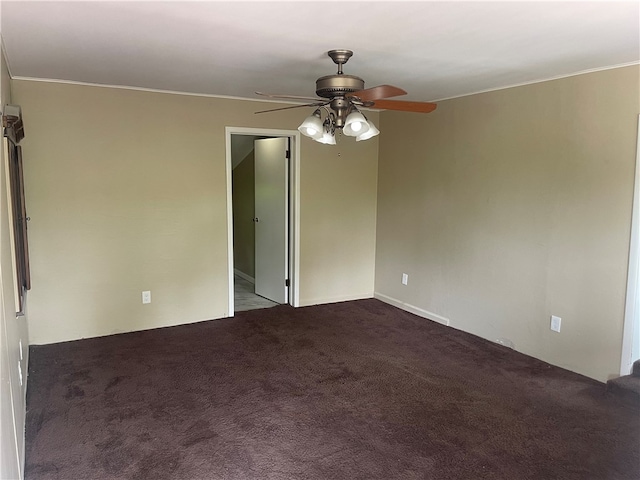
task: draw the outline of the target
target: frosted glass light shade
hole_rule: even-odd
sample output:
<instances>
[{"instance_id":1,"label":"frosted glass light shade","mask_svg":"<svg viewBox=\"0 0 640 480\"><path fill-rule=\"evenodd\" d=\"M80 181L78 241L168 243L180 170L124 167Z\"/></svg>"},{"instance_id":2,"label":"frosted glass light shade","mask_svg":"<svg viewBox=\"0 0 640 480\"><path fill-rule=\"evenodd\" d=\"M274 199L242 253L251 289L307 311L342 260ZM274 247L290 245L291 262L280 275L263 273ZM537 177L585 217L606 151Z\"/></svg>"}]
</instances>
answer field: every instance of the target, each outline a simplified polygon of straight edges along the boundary
<instances>
[{"instance_id":1,"label":"frosted glass light shade","mask_svg":"<svg viewBox=\"0 0 640 480\"><path fill-rule=\"evenodd\" d=\"M323 137L324 130L320 112L319 108L313 114L306 118L298 128L299 131L304 135L317 140Z\"/></svg>"},{"instance_id":2,"label":"frosted glass light shade","mask_svg":"<svg viewBox=\"0 0 640 480\"><path fill-rule=\"evenodd\" d=\"M356 141L366 140L378 135L380 132L371 121L367 121L369 126L369 129L365 132L357 136L356 137Z\"/></svg>"},{"instance_id":3,"label":"frosted glass light shade","mask_svg":"<svg viewBox=\"0 0 640 480\"><path fill-rule=\"evenodd\" d=\"M336 143L335 136L325 130L321 138L315 140L323 144L336 145Z\"/></svg>"},{"instance_id":4,"label":"frosted glass light shade","mask_svg":"<svg viewBox=\"0 0 640 480\"><path fill-rule=\"evenodd\" d=\"M363 115L359 111L354 111L347 116L343 129L343 133L348 136L356 136L361 135L368 131L370 127L367 121Z\"/></svg>"}]
</instances>

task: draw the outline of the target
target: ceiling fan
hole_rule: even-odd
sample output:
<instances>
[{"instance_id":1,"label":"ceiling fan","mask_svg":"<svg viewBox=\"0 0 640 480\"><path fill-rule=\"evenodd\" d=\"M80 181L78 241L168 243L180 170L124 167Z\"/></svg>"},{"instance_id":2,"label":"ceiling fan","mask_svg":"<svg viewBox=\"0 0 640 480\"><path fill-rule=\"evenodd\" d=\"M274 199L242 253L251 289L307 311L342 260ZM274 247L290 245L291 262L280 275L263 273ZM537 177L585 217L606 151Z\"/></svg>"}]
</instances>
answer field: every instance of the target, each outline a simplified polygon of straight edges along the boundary
<instances>
[{"instance_id":1,"label":"ceiling fan","mask_svg":"<svg viewBox=\"0 0 640 480\"><path fill-rule=\"evenodd\" d=\"M318 78L316 82L316 94L319 98L285 95L276 95L259 92L254 92L259 95L277 99L307 100L311 103L254 112L265 113L289 109L315 106L316 110L297 128L300 132L321 143L335 144L335 129L341 129L345 135L355 136L357 141L365 140L379 134L377 128L359 111L358 107L363 107L410 112L428 113L436 109L437 105L433 103L423 102L388 100L389 98L408 94L402 89L388 84L365 89L363 79L357 76L344 74L342 67L354 53L350 50L329 50L328 55L338 67L337 73ZM326 118L321 118L324 110Z\"/></svg>"}]
</instances>

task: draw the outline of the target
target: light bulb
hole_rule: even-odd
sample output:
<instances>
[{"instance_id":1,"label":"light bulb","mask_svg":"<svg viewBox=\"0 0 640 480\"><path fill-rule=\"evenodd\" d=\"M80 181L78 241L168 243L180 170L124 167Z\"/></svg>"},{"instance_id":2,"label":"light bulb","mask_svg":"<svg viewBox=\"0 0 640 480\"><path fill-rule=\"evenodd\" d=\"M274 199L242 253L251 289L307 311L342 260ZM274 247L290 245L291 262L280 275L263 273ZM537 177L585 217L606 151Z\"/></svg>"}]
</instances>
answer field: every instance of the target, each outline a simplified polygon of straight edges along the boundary
<instances>
[{"instance_id":1,"label":"light bulb","mask_svg":"<svg viewBox=\"0 0 640 480\"><path fill-rule=\"evenodd\" d=\"M318 133L314 128L308 127L307 127L306 131L308 135L313 137L314 136Z\"/></svg>"},{"instance_id":2,"label":"light bulb","mask_svg":"<svg viewBox=\"0 0 640 480\"><path fill-rule=\"evenodd\" d=\"M369 128L367 121L361 113L356 110L349 114L346 119L343 129L343 133L348 136L356 136L365 133Z\"/></svg>"}]
</instances>

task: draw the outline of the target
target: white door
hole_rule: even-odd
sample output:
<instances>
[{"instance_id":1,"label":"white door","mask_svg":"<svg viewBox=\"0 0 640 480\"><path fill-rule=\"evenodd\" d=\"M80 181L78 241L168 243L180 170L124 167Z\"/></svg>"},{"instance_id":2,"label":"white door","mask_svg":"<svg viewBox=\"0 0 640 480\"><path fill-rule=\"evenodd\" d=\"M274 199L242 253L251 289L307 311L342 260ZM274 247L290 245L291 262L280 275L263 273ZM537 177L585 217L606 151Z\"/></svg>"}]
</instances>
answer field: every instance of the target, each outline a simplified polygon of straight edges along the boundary
<instances>
[{"instance_id":1,"label":"white door","mask_svg":"<svg viewBox=\"0 0 640 480\"><path fill-rule=\"evenodd\" d=\"M255 141L255 293L280 304L288 303L288 289L286 285L288 268L288 162L287 158L288 138L270 138Z\"/></svg>"}]
</instances>

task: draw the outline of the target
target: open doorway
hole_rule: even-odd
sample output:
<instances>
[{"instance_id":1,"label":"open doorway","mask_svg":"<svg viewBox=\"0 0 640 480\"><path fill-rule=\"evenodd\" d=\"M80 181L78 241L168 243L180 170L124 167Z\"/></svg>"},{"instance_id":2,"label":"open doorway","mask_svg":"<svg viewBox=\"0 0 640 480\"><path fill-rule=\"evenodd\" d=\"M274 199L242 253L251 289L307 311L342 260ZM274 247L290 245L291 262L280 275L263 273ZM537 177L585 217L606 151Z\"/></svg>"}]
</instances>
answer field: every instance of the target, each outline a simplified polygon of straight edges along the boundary
<instances>
[{"instance_id":1,"label":"open doorway","mask_svg":"<svg viewBox=\"0 0 640 480\"><path fill-rule=\"evenodd\" d=\"M229 238L229 316L233 316L234 312L259 308L266 308L279 304L298 306L299 210L299 135L297 131L289 131L226 127L227 182L227 209Z\"/></svg>"}]
</instances>

